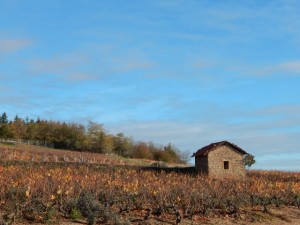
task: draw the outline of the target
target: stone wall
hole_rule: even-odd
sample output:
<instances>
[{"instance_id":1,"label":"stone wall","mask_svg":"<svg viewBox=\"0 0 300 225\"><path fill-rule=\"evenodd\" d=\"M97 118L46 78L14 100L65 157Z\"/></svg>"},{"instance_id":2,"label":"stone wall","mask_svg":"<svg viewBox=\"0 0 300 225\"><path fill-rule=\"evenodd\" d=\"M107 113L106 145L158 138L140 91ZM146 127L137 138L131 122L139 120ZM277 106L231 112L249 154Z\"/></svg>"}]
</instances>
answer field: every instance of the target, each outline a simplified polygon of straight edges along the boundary
<instances>
[{"instance_id":1,"label":"stone wall","mask_svg":"<svg viewBox=\"0 0 300 225\"><path fill-rule=\"evenodd\" d=\"M244 177L246 174L245 168L243 164L243 154L240 153L228 146L224 145L208 153L208 174L209 176L222 177ZM227 169L224 168L224 161L228 161L229 168Z\"/></svg>"}]
</instances>

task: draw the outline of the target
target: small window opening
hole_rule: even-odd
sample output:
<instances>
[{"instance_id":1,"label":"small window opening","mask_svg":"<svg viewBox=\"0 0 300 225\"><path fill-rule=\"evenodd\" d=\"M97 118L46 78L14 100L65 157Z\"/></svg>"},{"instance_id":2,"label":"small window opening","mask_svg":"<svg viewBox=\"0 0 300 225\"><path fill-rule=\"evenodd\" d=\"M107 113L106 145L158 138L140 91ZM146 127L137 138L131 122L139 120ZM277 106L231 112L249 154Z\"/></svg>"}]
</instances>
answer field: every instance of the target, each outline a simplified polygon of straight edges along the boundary
<instances>
[{"instance_id":1,"label":"small window opening","mask_svg":"<svg viewBox=\"0 0 300 225\"><path fill-rule=\"evenodd\" d=\"M229 169L229 161L224 161L224 169Z\"/></svg>"}]
</instances>

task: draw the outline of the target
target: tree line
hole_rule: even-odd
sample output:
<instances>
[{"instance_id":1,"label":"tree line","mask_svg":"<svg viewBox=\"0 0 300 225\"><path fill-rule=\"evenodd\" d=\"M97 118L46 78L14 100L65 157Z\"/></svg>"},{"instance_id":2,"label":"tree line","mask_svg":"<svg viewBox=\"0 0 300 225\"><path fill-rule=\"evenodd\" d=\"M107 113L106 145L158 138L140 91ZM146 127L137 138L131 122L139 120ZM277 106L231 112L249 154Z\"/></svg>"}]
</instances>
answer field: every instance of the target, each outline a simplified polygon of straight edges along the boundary
<instances>
[{"instance_id":1,"label":"tree line","mask_svg":"<svg viewBox=\"0 0 300 225\"><path fill-rule=\"evenodd\" d=\"M114 134L109 133L104 129L103 125L90 120L86 126L78 123L69 123L57 121L38 119L34 120L29 118L23 119L17 116L17 114L13 120L9 120L7 115L4 111L0 118L0 137L1 141L5 141L10 138L18 140L28 140L35 141L41 144L50 145L56 149L65 149L77 151L84 151L108 154L116 154L124 157L149 159L159 161L181 163L186 161L185 157L176 147L170 143L165 146L160 145L150 142L136 141L131 138L126 136L122 133Z\"/></svg>"}]
</instances>

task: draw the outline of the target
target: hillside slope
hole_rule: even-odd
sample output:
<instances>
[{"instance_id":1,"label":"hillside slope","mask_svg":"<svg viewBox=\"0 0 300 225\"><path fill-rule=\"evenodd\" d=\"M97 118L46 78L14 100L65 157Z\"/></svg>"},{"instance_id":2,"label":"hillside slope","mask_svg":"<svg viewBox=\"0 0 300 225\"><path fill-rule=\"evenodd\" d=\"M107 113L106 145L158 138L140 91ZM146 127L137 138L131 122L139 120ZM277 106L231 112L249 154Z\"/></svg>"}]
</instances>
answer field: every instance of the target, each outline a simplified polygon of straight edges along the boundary
<instances>
[{"instance_id":1,"label":"hillside slope","mask_svg":"<svg viewBox=\"0 0 300 225\"><path fill-rule=\"evenodd\" d=\"M167 163L163 163L152 160L142 159L125 158L114 154L104 154L88 152L84 152L65 150L60 150L44 147L31 145L21 144L9 145L0 143L0 159L4 161L11 161L13 160L18 161L41 162L51 162L82 163L93 163L107 165L117 165L140 166L156 166L179 167L183 167L188 165L183 164Z\"/></svg>"}]
</instances>

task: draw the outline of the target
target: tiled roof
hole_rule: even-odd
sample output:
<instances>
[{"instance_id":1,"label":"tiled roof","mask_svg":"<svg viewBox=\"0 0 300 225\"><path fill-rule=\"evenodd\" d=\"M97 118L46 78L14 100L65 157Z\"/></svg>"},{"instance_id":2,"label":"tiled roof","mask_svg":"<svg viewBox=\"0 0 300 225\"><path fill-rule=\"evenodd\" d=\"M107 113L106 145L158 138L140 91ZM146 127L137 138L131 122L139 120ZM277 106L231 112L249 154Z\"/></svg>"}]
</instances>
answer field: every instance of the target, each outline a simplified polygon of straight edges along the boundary
<instances>
[{"instance_id":1,"label":"tiled roof","mask_svg":"<svg viewBox=\"0 0 300 225\"><path fill-rule=\"evenodd\" d=\"M247 152L242 149L238 146L234 144L227 141L222 141L220 142L212 143L198 150L197 151L197 152L192 155L192 157L206 155L211 151L218 147L225 145L229 146L240 153L244 155L245 154L247 154Z\"/></svg>"}]
</instances>

